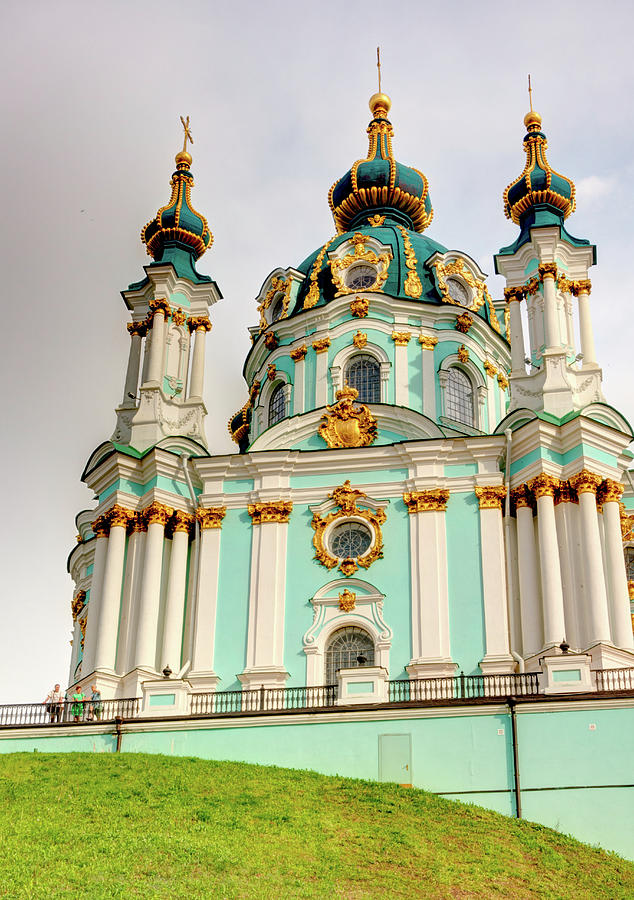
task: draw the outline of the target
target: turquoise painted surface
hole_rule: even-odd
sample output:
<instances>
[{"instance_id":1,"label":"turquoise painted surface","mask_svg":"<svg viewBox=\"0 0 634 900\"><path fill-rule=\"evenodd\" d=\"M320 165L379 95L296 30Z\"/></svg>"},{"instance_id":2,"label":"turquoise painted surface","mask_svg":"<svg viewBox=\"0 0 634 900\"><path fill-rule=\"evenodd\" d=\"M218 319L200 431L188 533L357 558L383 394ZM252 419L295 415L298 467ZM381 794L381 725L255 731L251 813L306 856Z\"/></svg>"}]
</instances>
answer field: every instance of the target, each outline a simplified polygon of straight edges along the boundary
<instances>
[{"instance_id":1,"label":"turquoise painted surface","mask_svg":"<svg viewBox=\"0 0 634 900\"><path fill-rule=\"evenodd\" d=\"M562 454L545 447L537 448L511 463L511 474L515 474L532 463L541 459L550 461L562 466L566 465L582 456L586 456L600 462L616 467L619 459L614 455L588 444L582 443Z\"/></svg>"},{"instance_id":2,"label":"turquoise painted surface","mask_svg":"<svg viewBox=\"0 0 634 900\"><path fill-rule=\"evenodd\" d=\"M581 671L578 669L573 669L569 670L552 671L552 681L558 682L581 681Z\"/></svg>"},{"instance_id":3,"label":"turquoise painted surface","mask_svg":"<svg viewBox=\"0 0 634 900\"><path fill-rule=\"evenodd\" d=\"M230 494L252 491L254 488L254 479L237 479L235 480L225 480L223 483L223 493Z\"/></svg>"},{"instance_id":4,"label":"turquoise painted surface","mask_svg":"<svg viewBox=\"0 0 634 900\"><path fill-rule=\"evenodd\" d=\"M308 343L308 351L305 360L304 378L305 388L305 410L308 411L315 408L316 385L316 359L317 355Z\"/></svg>"},{"instance_id":5,"label":"turquoise painted surface","mask_svg":"<svg viewBox=\"0 0 634 900\"><path fill-rule=\"evenodd\" d=\"M181 306L190 307L191 305L189 300L183 292L177 291L171 294L169 298L170 304L174 306Z\"/></svg>"},{"instance_id":6,"label":"turquoise painted surface","mask_svg":"<svg viewBox=\"0 0 634 900\"><path fill-rule=\"evenodd\" d=\"M99 495L100 503L116 491L121 491L136 497L141 497L154 487L168 491L178 496L189 499L189 492L186 483L162 476L158 476L151 479L147 483L142 484L126 479L118 479L114 482ZM195 488L197 495L201 492Z\"/></svg>"},{"instance_id":7,"label":"turquoise painted surface","mask_svg":"<svg viewBox=\"0 0 634 900\"><path fill-rule=\"evenodd\" d=\"M451 656L465 674L481 674L478 665L485 653L484 609L480 547L480 522L478 502L473 492L450 493L447 509L446 518Z\"/></svg>"},{"instance_id":8,"label":"turquoise painted surface","mask_svg":"<svg viewBox=\"0 0 634 900\"><path fill-rule=\"evenodd\" d=\"M94 569L94 565L92 564L86 567L86 576L90 575L93 573Z\"/></svg>"},{"instance_id":9,"label":"turquoise painted surface","mask_svg":"<svg viewBox=\"0 0 634 900\"><path fill-rule=\"evenodd\" d=\"M408 371L409 407L423 413L422 378L422 354L420 345L416 339L412 338L407 347L408 351Z\"/></svg>"},{"instance_id":10,"label":"turquoise painted surface","mask_svg":"<svg viewBox=\"0 0 634 900\"><path fill-rule=\"evenodd\" d=\"M217 637L214 654L214 669L221 679L218 690L239 690L242 686L235 676L245 668L248 616L252 527L251 519L245 509L228 509L222 527L216 633Z\"/></svg>"},{"instance_id":11,"label":"turquoise painted surface","mask_svg":"<svg viewBox=\"0 0 634 900\"><path fill-rule=\"evenodd\" d=\"M348 682L348 695L361 694L369 694L373 693L374 687L374 682Z\"/></svg>"},{"instance_id":12,"label":"turquoise painted surface","mask_svg":"<svg viewBox=\"0 0 634 900\"><path fill-rule=\"evenodd\" d=\"M383 469L367 471L343 472L338 473L309 475L305 476L291 476L290 481L291 488L334 486L342 485L345 480L349 480L353 486L403 480L408 477L408 469Z\"/></svg>"},{"instance_id":13,"label":"turquoise painted surface","mask_svg":"<svg viewBox=\"0 0 634 900\"><path fill-rule=\"evenodd\" d=\"M6 736L8 732L0 730L0 753L29 752L38 751L47 753L66 752L116 752L116 736L109 733L83 734L79 731L68 736L60 735L40 735L33 737Z\"/></svg>"},{"instance_id":14,"label":"turquoise painted surface","mask_svg":"<svg viewBox=\"0 0 634 900\"><path fill-rule=\"evenodd\" d=\"M149 696L149 706L160 706L158 707L167 706L173 706L175 703L175 696L174 692L169 694L157 694Z\"/></svg>"},{"instance_id":15,"label":"turquoise painted surface","mask_svg":"<svg viewBox=\"0 0 634 900\"><path fill-rule=\"evenodd\" d=\"M454 477L469 476L477 474L478 468L477 463L466 463L468 464L444 465L444 475L449 478Z\"/></svg>"}]
</instances>

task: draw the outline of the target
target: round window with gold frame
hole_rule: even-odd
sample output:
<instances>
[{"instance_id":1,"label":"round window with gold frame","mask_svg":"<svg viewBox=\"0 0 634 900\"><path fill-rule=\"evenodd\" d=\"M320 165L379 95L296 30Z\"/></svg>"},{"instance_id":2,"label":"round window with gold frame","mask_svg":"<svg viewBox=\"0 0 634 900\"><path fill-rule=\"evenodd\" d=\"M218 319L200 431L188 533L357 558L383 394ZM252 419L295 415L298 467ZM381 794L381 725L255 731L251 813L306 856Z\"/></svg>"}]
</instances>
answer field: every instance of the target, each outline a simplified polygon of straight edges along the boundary
<instances>
[{"instance_id":1,"label":"round window with gold frame","mask_svg":"<svg viewBox=\"0 0 634 900\"><path fill-rule=\"evenodd\" d=\"M377 279L377 271L375 267L366 263L361 263L350 266L345 275L345 283L348 290L359 291L371 289L376 283Z\"/></svg>"}]
</instances>

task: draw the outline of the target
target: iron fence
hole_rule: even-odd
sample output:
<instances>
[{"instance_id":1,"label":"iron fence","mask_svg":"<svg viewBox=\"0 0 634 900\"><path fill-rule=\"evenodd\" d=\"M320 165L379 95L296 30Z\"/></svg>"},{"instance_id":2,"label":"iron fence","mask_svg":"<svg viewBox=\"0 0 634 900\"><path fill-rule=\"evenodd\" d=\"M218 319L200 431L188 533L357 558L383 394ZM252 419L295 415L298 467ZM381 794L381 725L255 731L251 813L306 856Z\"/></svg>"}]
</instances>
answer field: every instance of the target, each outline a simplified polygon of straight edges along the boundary
<instances>
[{"instance_id":1,"label":"iron fence","mask_svg":"<svg viewBox=\"0 0 634 900\"><path fill-rule=\"evenodd\" d=\"M335 706L337 689L335 685L310 687L272 688L261 687L254 690L219 692L192 695L190 699L190 714L203 716L235 714L264 711L305 710Z\"/></svg>"},{"instance_id":2,"label":"iron fence","mask_svg":"<svg viewBox=\"0 0 634 900\"><path fill-rule=\"evenodd\" d=\"M422 679L389 681L389 702L408 702L464 700L492 698L505 698L511 696L532 696L539 693L538 673L483 675L469 676L462 674L456 676Z\"/></svg>"},{"instance_id":3,"label":"iron fence","mask_svg":"<svg viewBox=\"0 0 634 900\"><path fill-rule=\"evenodd\" d=\"M138 697L112 700L102 700L64 701L59 703L18 704L0 705L0 726L59 724L86 722L96 723L113 721L117 718L133 718L138 715L141 701Z\"/></svg>"}]
</instances>

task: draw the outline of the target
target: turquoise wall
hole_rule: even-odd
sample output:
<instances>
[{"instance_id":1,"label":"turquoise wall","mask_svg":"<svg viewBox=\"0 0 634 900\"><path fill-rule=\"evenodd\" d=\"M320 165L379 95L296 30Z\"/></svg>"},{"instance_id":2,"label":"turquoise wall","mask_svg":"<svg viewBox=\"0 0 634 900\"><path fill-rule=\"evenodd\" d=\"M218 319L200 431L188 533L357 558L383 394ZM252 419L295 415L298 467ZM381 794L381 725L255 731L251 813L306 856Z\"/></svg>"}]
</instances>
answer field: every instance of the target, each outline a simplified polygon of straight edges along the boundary
<instances>
[{"instance_id":1,"label":"turquoise wall","mask_svg":"<svg viewBox=\"0 0 634 900\"><path fill-rule=\"evenodd\" d=\"M484 605L481 555L480 518L478 501L473 491L461 492L450 492L446 515L450 634L451 657L466 674L481 674L478 665L486 653L485 640Z\"/></svg>"},{"instance_id":2,"label":"turquoise wall","mask_svg":"<svg viewBox=\"0 0 634 900\"><path fill-rule=\"evenodd\" d=\"M228 509L222 526L216 631L214 658L214 669L221 679L217 690L241 690L241 685L235 676L244 670L246 658L251 556L252 522L246 509Z\"/></svg>"}]
</instances>

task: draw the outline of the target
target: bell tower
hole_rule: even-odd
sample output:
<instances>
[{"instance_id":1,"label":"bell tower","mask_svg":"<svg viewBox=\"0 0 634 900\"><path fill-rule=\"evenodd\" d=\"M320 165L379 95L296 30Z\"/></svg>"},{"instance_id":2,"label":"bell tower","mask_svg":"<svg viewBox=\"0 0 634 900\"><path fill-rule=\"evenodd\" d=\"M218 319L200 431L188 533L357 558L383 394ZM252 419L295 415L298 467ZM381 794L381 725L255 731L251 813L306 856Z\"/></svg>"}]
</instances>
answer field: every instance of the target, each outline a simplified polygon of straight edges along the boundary
<instances>
[{"instance_id":1,"label":"bell tower","mask_svg":"<svg viewBox=\"0 0 634 900\"><path fill-rule=\"evenodd\" d=\"M191 170L192 157L187 150L187 142L192 140L188 119L181 119L185 132L183 148L175 157L176 169L171 178L171 197L143 229L140 237L153 261L145 269L145 278L121 293L132 318L127 326L131 339L130 351L122 401L116 410L117 422L111 441L142 452L169 435L188 436L207 446L204 428L206 409L203 399L204 366L206 333L211 329L208 313L209 307L223 296L212 278L196 272L195 263L214 241L206 219L192 207L191 192L194 182Z\"/></svg>"}]
</instances>

